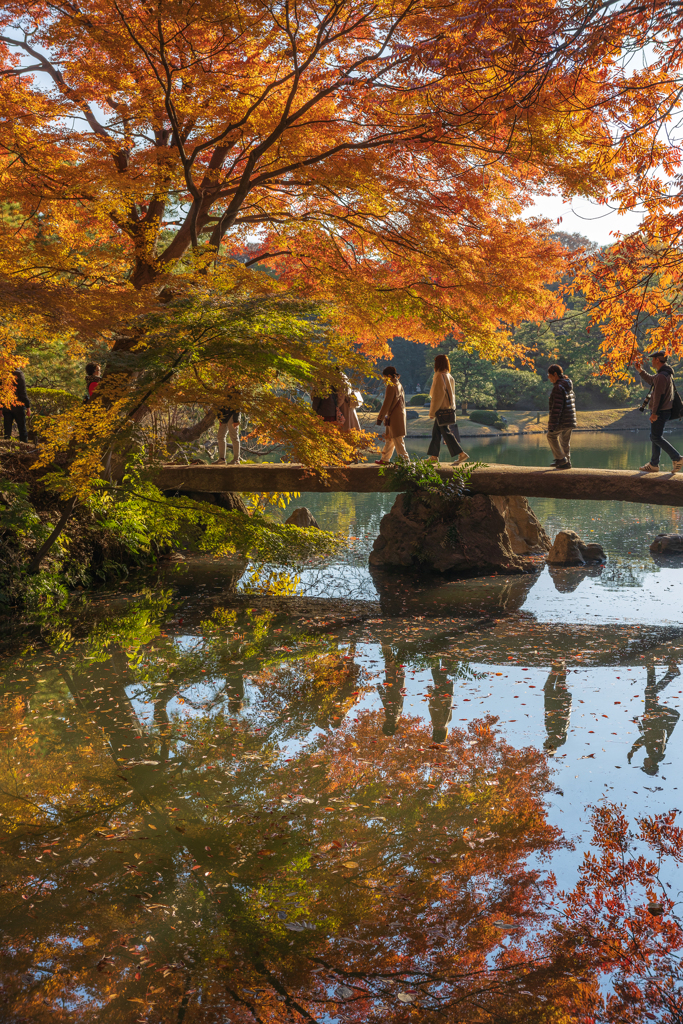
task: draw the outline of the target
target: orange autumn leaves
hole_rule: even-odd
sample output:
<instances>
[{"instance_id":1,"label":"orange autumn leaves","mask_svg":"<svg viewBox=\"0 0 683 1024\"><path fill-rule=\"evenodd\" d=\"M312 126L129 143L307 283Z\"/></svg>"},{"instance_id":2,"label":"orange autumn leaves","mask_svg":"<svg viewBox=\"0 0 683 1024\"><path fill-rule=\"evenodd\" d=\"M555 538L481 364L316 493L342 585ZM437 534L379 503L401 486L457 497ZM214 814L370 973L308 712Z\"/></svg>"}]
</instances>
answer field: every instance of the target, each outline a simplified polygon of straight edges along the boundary
<instances>
[{"instance_id":1,"label":"orange autumn leaves","mask_svg":"<svg viewBox=\"0 0 683 1024\"><path fill-rule=\"evenodd\" d=\"M556 307L542 284L560 273L563 257L543 226L519 217L534 191L594 194L609 186L618 170L609 145L614 52L619 32L583 54L579 75L574 47L557 48L557 40L571 25L571 11L546 0L516 6L468 0L278 5L236 0L207 3L94 0L84 17L46 3L6 2L0 9L7 76L1 103L3 160L0 198L6 205L0 264L8 307L27 305L40 333L58 322L77 331L121 327L166 285L177 294L201 284L253 293L269 286L318 297L334 307L339 329L376 355L394 333L436 343L448 331L492 357L513 355L507 327L522 319L548 317Z\"/></svg>"}]
</instances>

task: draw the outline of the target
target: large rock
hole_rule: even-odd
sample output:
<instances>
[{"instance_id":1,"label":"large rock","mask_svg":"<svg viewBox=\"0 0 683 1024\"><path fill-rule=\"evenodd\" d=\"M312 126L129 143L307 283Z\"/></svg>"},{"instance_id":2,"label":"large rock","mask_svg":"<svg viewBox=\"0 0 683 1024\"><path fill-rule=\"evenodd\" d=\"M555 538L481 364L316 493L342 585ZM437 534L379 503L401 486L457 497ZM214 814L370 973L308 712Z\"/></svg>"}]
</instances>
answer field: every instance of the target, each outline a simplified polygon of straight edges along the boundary
<instances>
[{"instance_id":1,"label":"large rock","mask_svg":"<svg viewBox=\"0 0 683 1024\"><path fill-rule=\"evenodd\" d=\"M512 549L515 554L528 555L543 555L550 551L552 541L531 509L526 498L518 496L505 497L491 496L491 499L503 517Z\"/></svg>"},{"instance_id":2,"label":"large rock","mask_svg":"<svg viewBox=\"0 0 683 1024\"><path fill-rule=\"evenodd\" d=\"M319 525L309 509L305 507L301 507L294 510L284 523L287 525L295 525L299 527L306 528L313 527L318 528Z\"/></svg>"},{"instance_id":3,"label":"large rock","mask_svg":"<svg viewBox=\"0 0 683 1024\"><path fill-rule=\"evenodd\" d=\"M662 534L657 535L650 546L650 553L657 554L678 555L683 554L683 535L677 534Z\"/></svg>"},{"instance_id":4,"label":"large rock","mask_svg":"<svg viewBox=\"0 0 683 1024\"><path fill-rule=\"evenodd\" d=\"M601 563L606 561L606 556L602 546L596 543L584 544L577 533L571 530L563 530L558 532L548 555L548 563L553 565L582 566L588 563Z\"/></svg>"},{"instance_id":5,"label":"large rock","mask_svg":"<svg viewBox=\"0 0 683 1024\"><path fill-rule=\"evenodd\" d=\"M527 518L533 514L524 512L525 499L493 498L483 494L461 497L454 501L436 495L399 494L390 513L383 517L369 560L371 566L401 569L418 569L450 574L477 575L496 573L510 574L536 572L539 567L538 561L515 551L507 525L520 522L528 534L531 529ZM519 549L525 541L522 527L514 526L514 543ZM543 544L537 531L532 531L534 543ZM514 509L509 508L511 500L516 503Z\"/></svg>"}]
</instances>

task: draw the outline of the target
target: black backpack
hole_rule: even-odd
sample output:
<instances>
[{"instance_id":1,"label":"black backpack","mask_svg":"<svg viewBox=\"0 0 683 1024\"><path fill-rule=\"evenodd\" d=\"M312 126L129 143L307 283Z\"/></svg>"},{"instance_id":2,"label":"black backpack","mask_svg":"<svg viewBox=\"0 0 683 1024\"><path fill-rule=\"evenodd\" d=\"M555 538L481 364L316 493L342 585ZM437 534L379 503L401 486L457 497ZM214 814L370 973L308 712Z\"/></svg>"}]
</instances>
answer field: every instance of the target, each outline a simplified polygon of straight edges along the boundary
<instances>
[{"instance_id":1,"label":"black backpack","mask_svg":"<svg viewBox=\"0 0 683 1024\"><path fill-rule=\"evenodd\" d=\"M673 387L674 392L673 397L673 401L669 419L671 420L683 418L683 402L674 384Z\"/></svg>"}]
</instances>

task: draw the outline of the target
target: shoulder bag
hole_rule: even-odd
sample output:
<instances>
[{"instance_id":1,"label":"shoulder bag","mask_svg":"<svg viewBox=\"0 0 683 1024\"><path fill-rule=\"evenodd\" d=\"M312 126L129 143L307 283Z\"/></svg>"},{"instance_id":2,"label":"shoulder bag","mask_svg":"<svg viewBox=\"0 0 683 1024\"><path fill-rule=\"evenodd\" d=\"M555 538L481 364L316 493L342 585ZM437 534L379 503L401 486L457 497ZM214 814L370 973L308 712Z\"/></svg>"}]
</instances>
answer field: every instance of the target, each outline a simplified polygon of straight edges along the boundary
<instances>
[{"instance_id":1,"label":"shoulder bag","mask_svg":"<svg viewBox=\"0 0 683 1024\"><path fill-rule=\"evenodd\" d=\"M456 418L454 403L454 399L449 386L447 375L444 373L444 385L450 404L450 408L444 408L437 410L435 415L436 421L439 425L455 424Z\"/></svg>"}]
</instances>

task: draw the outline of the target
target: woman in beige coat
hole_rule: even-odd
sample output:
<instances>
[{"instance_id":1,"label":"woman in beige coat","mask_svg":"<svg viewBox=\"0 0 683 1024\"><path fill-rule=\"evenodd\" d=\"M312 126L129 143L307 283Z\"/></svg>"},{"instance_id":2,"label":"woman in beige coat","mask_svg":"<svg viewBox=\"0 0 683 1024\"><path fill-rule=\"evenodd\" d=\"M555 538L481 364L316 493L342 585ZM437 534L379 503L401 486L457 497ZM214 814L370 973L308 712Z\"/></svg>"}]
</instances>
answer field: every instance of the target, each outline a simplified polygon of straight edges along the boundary
<instances>
[{"instance_id":1,"label":"woman in beige coat","mask_svg":"<svg viewBox=\"0 0 683 1024\"><path fill-rule=\"evenodd\" d=\"M405 394L396 370L393 366L388 366L382 371L386 382L386 389L383 404L377 418L377 425L384 423L386 427L385 442L381 457L376 463L380 465L390 463L394 450L396 450L400 459L405 462L410 462L404 439L407 432L407 423L405 405Z\"/></svg>"},{"instance_id":2,"label":"woman in beige coat","mask_svg":"<svg viewBox=\"0 0 683 1024\"><path fill-rule=\"evenodd\" d=\"M342 373L341 385L337 391L337 408L344 418L344 422L338 422L338 429L342 432L347 432L351 430L360 431L361 428L354 404L352 404L352 395L353 389L350 382L346 376Z\"/></svg>"},{"instance_id":3,"label":"woman in beige coat","mask_svg":"<svg viewBox=\"0 0 683 1024\"><path fill-rule=\"evenodd\" d=\"M455 426L455 399L454 380L450 373L450 361L444 353L435 357L435 371L430 393L430 405L429 418L434 420L432 437L428 450L430 461L438 463L442 437L455 464L467 461L469 457L463 450L450 429Z\"/></svg>"}]
</instances>

